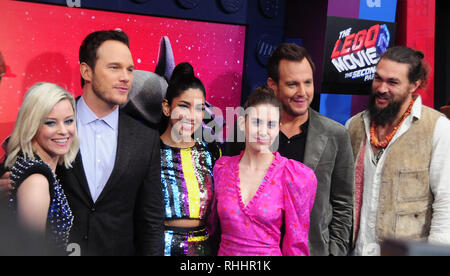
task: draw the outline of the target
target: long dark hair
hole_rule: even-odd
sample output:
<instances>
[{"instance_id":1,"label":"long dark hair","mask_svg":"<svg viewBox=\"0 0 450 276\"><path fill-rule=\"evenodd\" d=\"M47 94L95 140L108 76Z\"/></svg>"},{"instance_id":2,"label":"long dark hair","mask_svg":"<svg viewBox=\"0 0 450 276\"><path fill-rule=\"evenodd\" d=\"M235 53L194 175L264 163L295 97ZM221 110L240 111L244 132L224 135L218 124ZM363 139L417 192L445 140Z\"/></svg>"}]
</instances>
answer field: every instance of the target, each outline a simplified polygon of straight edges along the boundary
<instances>
[{"instance_id":1,"label":"long dark hair","mask_svg":"<svg viewBox=\"0 0 450 276\"><path fill-rule=\"evenodd\" d=\"M408 79L410 83L414 83L419 80L421 81L420 88L426 88L427 80L429 72L429 66L424 60L424 56L423 52L409 48L405 46L396 46L387 49L382 55L380 59L387 59L395 62L407 64L409 67L408 75Z\"/></svg>"},{"instance_id":2,"label":"long dark hair","mask_svg":"<svg viewBox=\"0 0 450 276\"><path fill-rule=\"evenodd\" d=\"M180 96L189 89L198 89L202 91L204 97L206 98L206 91L204 86L200 79L197 78L194 73L194 70L191 64L187 62L183 62L176 66L168 83L169 85L166 93L165 100L167 100L168 104L171 105L174 99ZM170 118L162 114L160 129L161 134L167 130L168 124Z\"/></svg>"}]
</instances>

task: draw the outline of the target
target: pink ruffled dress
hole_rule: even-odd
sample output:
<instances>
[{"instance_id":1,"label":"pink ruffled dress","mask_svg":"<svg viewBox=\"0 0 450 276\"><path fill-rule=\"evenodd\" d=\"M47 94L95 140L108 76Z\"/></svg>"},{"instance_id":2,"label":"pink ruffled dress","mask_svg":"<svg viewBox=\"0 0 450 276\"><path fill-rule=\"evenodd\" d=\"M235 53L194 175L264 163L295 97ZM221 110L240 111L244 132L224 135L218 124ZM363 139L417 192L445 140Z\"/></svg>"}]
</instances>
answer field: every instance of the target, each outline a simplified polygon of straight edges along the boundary
<instances>
[{"instance_id":1,"label":"pink ruffled dress","mask_svg":"<svg viewBox=\"0 0 450 276\"><path fill-rule=\"evenodd\" d=\"M255 195L245 207L243 203L239 184L239 163L244 152L240 155L231 157L224 156L216 162L213 173L215 186L215 196L213 204L213 212L210 217L210 232L214 232L214 226L219 219L221 231L221 240L218 256L279 256L283 255L296 256L309 256L308 236L310 221L310 215L313 205L317 186L317 182L314 172L309 168L299 162L282 157L279 153L274 153L275 157ZM281 243L282 231L282 225L284 229L283 241Z\"/></svg>"}]
</instances>

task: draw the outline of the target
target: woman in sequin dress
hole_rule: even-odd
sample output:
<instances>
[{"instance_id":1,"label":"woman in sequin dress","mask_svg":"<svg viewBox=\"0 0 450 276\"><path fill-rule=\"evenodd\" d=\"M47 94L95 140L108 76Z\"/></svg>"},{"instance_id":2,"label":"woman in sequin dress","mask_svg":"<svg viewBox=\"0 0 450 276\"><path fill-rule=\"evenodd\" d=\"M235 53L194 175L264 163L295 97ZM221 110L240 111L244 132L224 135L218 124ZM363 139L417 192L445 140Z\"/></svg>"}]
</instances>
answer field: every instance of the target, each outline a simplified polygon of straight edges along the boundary
<instances>
[{"instance_id":1,"label":"woman in sequin dress","mask_svg":"<svg viewBox=\"0 0 450 276\"><path fill-rule=\"evenodd\" d=\"M70 167L78 151L78 139L76 133L75 106L74 98L67 91L55 84L49 83L37 83L28 91L19 112L15 126L7 146L7 158L4 166L11 171L10 181L11 179L12 189L8 204L16 214L19 224L30 230L43 234L48 240L50 248L56 248L65 251L73 219L72 213L60 184L55 174L56 167L58 164Z\"/></svg>"},{"instance_id":2,"label":"woman in sequin dress","mask_svg":"<svg viewBox=\"0 0 450 276\"><path fill-rule=\"evenodd\" d=\"M219 254L223 256L297 255L302 256L309 255L308 246L309 217L313 206L317 183L316 178L312 170L299 162L282 157L277 152L273 153L270 149L279 133L280 111L281 103L274 97L272 89L265 87L256 89L248 99L244 107L246 112L238 118L238 125L241 131L245 131L245 149L240 155L231 157L223 157L217 161L214 168L215 196L213 207L213 214L210 218L210 231L214 232L219 218L221 230L221 238Z\"/></svg>"},{"instance_id":3,"label":"woman in sequin dress","mask_svg":"<svg viewBox=\"0 0 450 276\"><path fill-rule=\"evenodd\" d=\"M212 172L214 163L221 155L219 147L213 143L208 144L194 134L201 130L205 105L205 89L201 81L195 77L192 66L187 63L181 63L174 69L163 104L163 115L161 142L161 178L165 208L165 241L164 256L202 256L210 254L209 237L205 227L205 221L209 214L213 195L213 181Z\"/></svg>"}]
</instances>

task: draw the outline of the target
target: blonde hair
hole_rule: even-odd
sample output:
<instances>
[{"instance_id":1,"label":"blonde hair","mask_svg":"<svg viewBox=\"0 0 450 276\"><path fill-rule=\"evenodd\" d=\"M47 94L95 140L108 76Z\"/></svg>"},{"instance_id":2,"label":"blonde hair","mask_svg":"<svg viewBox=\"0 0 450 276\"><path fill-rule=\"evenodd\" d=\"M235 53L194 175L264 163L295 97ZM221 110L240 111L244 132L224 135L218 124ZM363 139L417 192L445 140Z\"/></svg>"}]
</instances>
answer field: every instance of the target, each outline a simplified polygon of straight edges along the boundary
<instances>
[{"instance_id":1,"label":"blonde hair","mask_svg":"<svg viewBox=\"0 0 450 276\"><path fill-rule=\"evenodd\" d=\"M74 116L76 116L75 107L75 101L72 95L64 89L54 83L40 82L31 87L27 93L21 107L16 121L15 126L7 145L7 158L5 162L5 167L10 168L14 165L21 151L27 157L33 160L35 151L32 145L33 140L43 125L46 118L56 104L63 100L69 100L74 112ZM79 141L75 132L69 152L60 158L58 164L63 165L67 168L72 168L71 164L74 160L78 152L79 146ZM76 117L74 119L76 123Z\"/></svg>"}]
</instances>

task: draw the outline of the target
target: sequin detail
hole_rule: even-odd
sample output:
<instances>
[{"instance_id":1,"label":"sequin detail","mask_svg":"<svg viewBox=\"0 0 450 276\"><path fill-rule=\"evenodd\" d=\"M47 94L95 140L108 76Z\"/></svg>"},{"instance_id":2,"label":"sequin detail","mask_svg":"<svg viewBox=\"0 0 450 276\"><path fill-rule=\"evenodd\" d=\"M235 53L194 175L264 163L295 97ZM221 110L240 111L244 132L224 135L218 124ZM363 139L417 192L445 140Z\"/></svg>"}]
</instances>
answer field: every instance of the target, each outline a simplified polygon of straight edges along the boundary
<instances>
[{"instance_id":1,"label":"sequin detail","mask_svg":"<svg viewBox=\"0 0 450 276\"><path fill-rule=\"evenodd\" d=\"M213 163L211 154L204 142L197 142L193 147L183 149L170 147L162 143L161 150L161 180L163 189L166 219L178 219L182 218L199 219L205 219L209 211L213 195L212 171Z\"/></svg>"},{"instance_id":2,"label":"sequin detail","mask_svg":"<svg viewBox=\"0 0 450 276\"><path fill-rule=\"evenodd\" d=\"M68 243L70 230L73 223L73 214L68 204L67 199L59 182L48 165L41 160L39 156L35 155L35 161L21 154L20 154L11 170L11 178L12 190L9 199L9 206L15 214L17 211L17 191L23 181L32 174L38 173L44 175L49 180L50 203L47 218L46 235L51 244L59 248L65 249Z\"/></svg>"},{"instance_id":3,"label":"sequin detail","mask_svg":"<svg viewBox=\"0 0 450 276\"><path fill-rule=\"evenodd\" d=\"M206 229L190 230L173 228L165 230L164 234L165 238L164 255L167 256L205 256L210 255L210 247L208 242L209 238L209 235Z\"/></svg>"},{"instance_id":4,"label":"sequin detail","mask_svg":"<svg viewBox=\"0 0 450 276\"><path fill-rule=\"evenodd\" d=\"M180 155L181 159L182 169L184 173L184 178L186 185L187 192L189 199L188 205L189 209L189 216L195 218L199 218L200 206L200 194L199 183L197 180L198 177L203 175L194 173L195 170L192 158L192 149L180 149ZM201 181L203 179L198 179Z\"/></svg>"}]
</instances>

